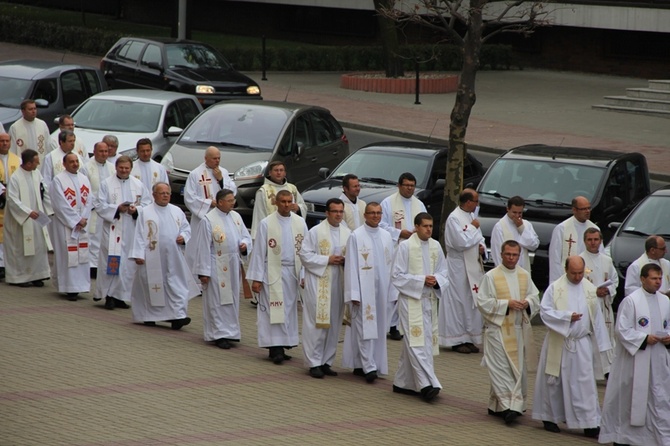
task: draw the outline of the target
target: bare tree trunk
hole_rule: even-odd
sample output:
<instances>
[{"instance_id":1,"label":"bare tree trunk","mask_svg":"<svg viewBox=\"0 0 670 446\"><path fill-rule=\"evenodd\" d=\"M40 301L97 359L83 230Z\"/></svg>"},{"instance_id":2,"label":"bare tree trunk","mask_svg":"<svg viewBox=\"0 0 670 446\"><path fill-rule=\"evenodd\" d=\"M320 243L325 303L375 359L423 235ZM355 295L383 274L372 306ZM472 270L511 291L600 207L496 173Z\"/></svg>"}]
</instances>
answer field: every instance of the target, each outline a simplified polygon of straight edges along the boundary
<instances>
[{"instance_id":1,"label":"bare tree trunk","mask_svg":"<svg viewBox=\"0 0 670 446\"><path fill-rule=\"evenodd\" d=\"M380 12L383 9L393 9L393 0L374 0L374 6L377 13L384 54L385 73L386 77L400 77L404 75L403 65L402 60L398 57L399 51L399 43L395 21Z\"/></svg>"},{"instance_id":2,"label":"bare tree trunk","mask_svg":"<svg viewBox=\"0 0 670 446\"><path fill-rule=\"evenodd\" d=\"M469 17L468 28L463 44L463 64L459 78L459 83L455 103L452 111L449 132L449 151L447 161L446 180L440 226L440 242L444 247L444 232L446 219L449 215L458 205L458 197L463 188L463 173L464 161L467 151L466 134L469 118L473 107L476 101L475 86L476 76L479 66L479 59L482 42L483 23L482 18L482 9L487 2L486 0L471 0L470 5L471 9Z\"/></svg>"}]
</instances>

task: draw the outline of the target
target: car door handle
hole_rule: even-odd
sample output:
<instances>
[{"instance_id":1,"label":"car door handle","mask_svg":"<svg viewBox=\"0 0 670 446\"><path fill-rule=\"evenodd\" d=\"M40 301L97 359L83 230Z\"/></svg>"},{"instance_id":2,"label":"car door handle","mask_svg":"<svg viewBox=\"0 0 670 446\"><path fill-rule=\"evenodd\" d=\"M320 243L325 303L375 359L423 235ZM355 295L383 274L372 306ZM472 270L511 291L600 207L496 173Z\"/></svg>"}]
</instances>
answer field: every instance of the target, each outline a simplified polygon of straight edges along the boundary
<instances>
[{"instance_id":1,"label":"car door handle","mask_svg":"<svg viewBox=\"0 0 670 446\"><path fill-rule=\"evenodd\" d=\"M312 162L316 162L317 161L317 157L312 157L310 161Z\"/></svg>"}]
</instances>

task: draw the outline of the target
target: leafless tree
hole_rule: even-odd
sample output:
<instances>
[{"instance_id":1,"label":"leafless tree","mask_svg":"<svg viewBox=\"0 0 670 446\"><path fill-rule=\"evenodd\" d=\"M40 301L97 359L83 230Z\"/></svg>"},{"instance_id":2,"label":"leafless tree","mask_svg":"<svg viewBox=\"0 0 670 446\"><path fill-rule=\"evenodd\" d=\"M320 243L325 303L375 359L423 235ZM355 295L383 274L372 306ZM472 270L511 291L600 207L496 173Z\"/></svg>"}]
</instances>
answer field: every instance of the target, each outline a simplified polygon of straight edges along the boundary
<instances>
[{"instance_id":1,"label":"leafless tree","mask_svg":"<svg viewBox=\"0 0 670 446\"><path fill-rule=\"evenodd\" d=\"M529 34L538 26L546 25L546 2L527 1L481 0L388 0L386 7L379 8L378 12L400 24L412 23L424 26L443 35L445 40L461 48L463 62L460 73L455 103L451 112L449 132L449 154L447 164L447 174L440 227L440 240L443 244L445 220L458 203L458 196L463 187L463 163L467 149L466 132L471 112L476 100L475 86L477 73L480 66L480 53L483 44L493 36L502 33L514 33Z\"/></svg>"}]
</instances>

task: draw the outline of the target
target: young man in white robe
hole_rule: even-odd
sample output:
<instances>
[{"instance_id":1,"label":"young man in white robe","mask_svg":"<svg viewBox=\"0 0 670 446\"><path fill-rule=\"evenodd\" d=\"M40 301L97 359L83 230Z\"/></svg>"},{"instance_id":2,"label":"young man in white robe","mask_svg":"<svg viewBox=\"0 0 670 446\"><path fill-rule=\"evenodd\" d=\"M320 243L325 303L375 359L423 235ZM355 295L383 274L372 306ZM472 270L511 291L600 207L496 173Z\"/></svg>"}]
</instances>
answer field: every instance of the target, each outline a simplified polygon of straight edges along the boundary
<instances>
[{"instance_id":1,"label":"young man in white robe","mask_svg":"<svg viewBox=\"0 0 670 446\"><path fill-rule=\"evenodd\" d=\"M54 285L58 292L67 294L68 301L76 301L78 294L90 291L89 240L87 227L91 212L93 197L89 180L85 175L79 172L79 156L74 153L68 153L63 160L65 171L57 175L51 183L49 191L52 202L54 217L51 222L51 234L54 250L54 257L52 277Z\"/></svg>"},{"instance_id":2,"label":"young man in white robe","mask_svg":"<svg viewBox=\"0 0 670 446\"><path fill-rule=\"evenodd\" d=\"M381 205L375 202L366 204L364 225L353 231L348 240L346 248L347 254L344 269L344 303L349 306L350 324L345 330L342 364L344 368L352 368L355 375L364 377L367 383L373 383L379 376L388 374L388 360L386 340L388 311L397 295L389 292L394 245L390 234L378 226L382 217Z\"/></svg>"},{"instance_id":3,"label":"young man in white robe","mask_svg":"<svg viewBox=\"0 0 670 446\"><path fill-rule=\"evenodd\" d=\"M11 140L9 134L0 131L0 184L2 185L0 193L0 203L3 203L0 207L0 280L5 279L5 266L3 242L3 235L4 231L3 227L4 223L5 208L7 199L6 188L13 173L19 169L21 164L21 158L10 152Z\"/></svg>"},{"instance_id":4,"label":"young man in white robe","mask_svg":"<svg viewBox=\"0 0 670 446\"><path fill-rule=\"evenodd\" d=\"M286 179L286 169L285 164L281 161L274 161L269 164L267 169L268 175L264 180L263 185L256 191L253 211L251 233L252 239L255 239L257 230L261 221L277 209L276 196L279 191L286 190L290 192L293 196L293 201L290 210L305 219L306 215L306 206L304 201L296 186L290 183Z\"/></svg>"},{"instance_id":5,"label":"young man in white robe","mask_svg":"<svg viewBox=\"0 0 670 446\"><path fill-rule=\"evenodd\" d=\"M60 145L58 138L60 131L67 130L74 132L75 126L73 118L70 115L66 114L60 116L58 120L59 131L51 136L49 143L49 151L53 151L58 149ZM76 138L74 147L73 152L79 155L84 162L88 161L89 157L88 151L80 141Z\"/></svg>"},{"instance_id":6,"label":"young man in white robe","mask_svg":"<svg viewBox=\"0 0 670 446\"><path fill-rule=\"evenodd\" d=\"M111 176L115 175L115 165L108 161L108 146L104 141L96 142L93 149L94 156L89 160L80 168L80 172L87 176L91 184L92 196L96 198L99 192L101 183ZM97 210L93 209L87 225L87 229L89 237L89 262L91 270L91 276L95 278L97 274L98 258L102 236L103 222L98 215Z\"/></svg>"},{"instance_id":7,"label":"young man in white robe","mask_svg":"<svg viewBox=\"0 0 670 446\"><path fill-rule=\"evenodd\" d=\"M343 221L351 231L352 231L361 226L364 222L364 214L366 203L364 200L358 198L361 190L360 182L357 176L353 174L346 174L342 179L342 184L343 192L339 197L343 202L345 206Z\"/></svg>"},{"instance_id":8,"label":"young man in white robe","mask_svg":"<svg viewBox=\"0 0 670 446\"><path fill-rule=\"evenodd\" d=\"M503 262L485 275L478 295L477 304L484 320L483 348L484 354L483 364L487 367L491 384L488 413L502 418L507 425L511 424L526 410L527 380L528 370L535 371L538 359L534 345L531 320L540 310L539 292L532 280L529 272L518 265L521 254L521 246L516 240L507 240L502 243L500 257Z\"/></svg>"},{"instance_id":9,"label":"young man in white robe","mask_svg":"<svg viewBox=\"0 0 670 446\"><path fill-rule=\"evenodd\" d=\"M37 170L40 161L38 153L31 149L26 149L21 154L22 165L10 178L6 193L7 199L4 223L4 247L6 275L5 279L6 283L24 287L44 287L44 281L50 277L50 271L47 252L53 249L44 217L53 214L49 194L43 183L41 173Z\"/></svg>"},{"instance_id":10,"label":"young man in white robe","mask_svg":"<svg viewBox=\"0 0 670 446\"><path fill-rule=\"evenodd\" d=\"M391 280L392 284L399 292L397 305L400 329L405 334L392 390L398 393L419 394L426 403L432 401L438 394L442 387L434 372L433 356L439 354L438 335L438 301L448 286L446 261L440 243L431 238L433 230L433 218L427 213L423 212L416 215L414 219L414 233L399 245L394 259Z\"/></svg>"},{"instance_id":11,"label":"young man in white robe","mask_svg":"<svg viewBox=\"0 0 670 446\"><path fill-rule=\"evenodd\" d=\"M414 233L414 218L418 213L426 212L425 205L413 195L416 187L416 178L411 172L405 172L400 175L397 186L399 187L397 192L385 198L381 203L383 216L379 226L390 234L395 245L407 239ZM393 340L400 340L404 337L397 328L398 320L397 301L391 308L389 316L389 338Z\"/></svg>"},{"instance_id":12,"label":"young man in white robe","mask_svg":"<svg viewBox=\"0 0 670 446\"><path fill-rule=\"evenodd\" d=\"M153 203L145 207L138 217L132 246L129 256L138 266L132 288L132 313L134 322L141 322L147 325L154 325L160 321L170 322L172 330L178 330L192 322L187 315L188 302L192 298L200 294L184 254L184 248L191 236L190 226L183 211L177 206L170 204L171 190L169 184L160 182L153 186Z\"/></svg>"},{"instance_id":13,"label":"young man in white robe","mask_svg":"<svg viewBox=\"0 0 670 446\"><path fill-rule=\"evenodd\" d=\"M546 431L560 433L559 422L566 422L569 429L584 429L584 436L598 438L601 415L596 384L596 379L604 379L601 353L612 349L602 314L599 309L595 286L584 278L585 262L579 255L566 258L565 274L550 285L543 295L540 308L541 318L548 330L542 348L536 378L532 419L542 420Z\"/></svg>"},{"instance_id":14,"label":"young man in white robe","mask_svg":"<svg viewBox=\"0 0 670 446\"><path fill-rule=\"evenodd\" d=\"M447 254L446 258L449 284L445 298L440 302L439 311L439 346L449 347L456 352L466 354L480 352L476 344L481 344L482 334L482 316L476 306L477 296L484 274L481 257L485 255L486 249L483 235L476 215L479 201L477 192L472 189L464 189L459 196L459 206L449 216L445 225L445 242Z\"/></svg>"},{"instance_id":15,"label":"young man in white robe","mask_svg":"<svg viewBox=\"0 0 670 446\"><path fill-rule=\"evenodd\" d=\"M131 175L141 181L148 191L152 190L154 185L160 182L169 183L167 173L164 167L159 163L152 159L152 143L150 139L146 138L142 138L136 142L136 150L138 158L134 163L132 168Z\"/></svg>"},{"instance_id":16,"label":"young man in white robe","mask_svg":"<svg viewBox=\"0 0 670 446\"><path fill-rule=\"evenodd\" d=\"M45 184L49 186L55 176L65 171L65 167L63 161L65 155L69 153L74 153L73 150L75 142L75 136L73 132L68 130L60 132L58 136L59 144L58 149L50 152L45 156L41 170ZM81 167L84 163L83 159L77 155L79 162Z\"/></svg>"},{"instance_id":17,"label":"young man in white robe","mask_svg":"<svg viewBox=\"0 0 670 446\"><path fill-rule=\"evenodd\" d=\"M20 106L22 117L13 123L9 130L11 141L11 152L19 156L24 150L29 149L35 150L38 154L41 164L44 160L44 157L49 153L50 149L49 143L50 133L47 124L42 120L37 117L37 106L34 100L27 99L21 102Z\"/></svg>"},{"instance_id":18,"label":"young man in white robe","mask_svg":"<svg viewBox=\"0 0 670 446\"><path fill-rule=\"evenodd\" d=\"M596 228L586 228L584 235L584 242L586 249L579 255L585 260L585 279L597 287L596 293L601 311L606 325L612 349L602 353L602 357L605 377L607 377L613 360L614 348L616 346L615 333L615 322L613 304L619 282L618 274L611 258L601 251L602 239L602 233Z\"/></svg>"},{"instance_id":19,"label":"young man in white robe","mask_svg":"<svg viewBox=\"0 0 670 446\"><path fill-rule=\"evenodd\" d=\"M261 221L254 240L254 250L251 256L247 278L252 281L252 291L259 295L257 309L258 347L269 349L269 357L277 365L291 358L284 350L297 346L299 341L297 304L299 299L299 287L301 279L301 263L299 254L308 231L304 219L293 212L293 194L286 190L277 191L276 200L277 210Z\"/></svg>"},{"instance_id":20,"label":"young man in white robe","mask_svg":"<svg viewBox=\"0 0 670 446\"><path fill-rule=\"evenodd\" d=\"M342 324L344 307L344 276L343 269L346 244L351 232L343 223L344 203L339 198L331 198L326 203L326 219L311 229L303 242L300 256L304 271L303 315L302 336L305 365L309 368L309 375L315 378L322 378L326 376L338 376L331 368L336 355L340 329Z\"/></svg>"},{"instance_id":21,"label":"young man in white robe","mask_svg":"<svg viewBox=\"0 0 670 446\"><path fill-rule=\"evenodd\" d=\"M662 282L659 291L670 298L670 262L664 256L667 250L667 246L664 238L656 235L651 235L645 241L645 251L641 256L628 266L625 279L624 294L627 296L641 287L640 272L643 266L650 263L658 265L662 271Z\"/></svg>"},{"instance_id":22,"label":"young man in white robe","mask_svg":"<svg viewBox=\"0 0 670 446\"><path fill-rule=\"evenodd\" d=\"M232 190L224 188L215 194L216 207L208 212L201 221L187 246L192 246L197 254L191 270L199 279L202 286L202 292L204 340L215 344L219 348L228 349L241 340L241 331L239 317L241 278L240 270L242 257L248 256L252 250L252 243L250 235L240 215L233 210L235 203L235 195Z\"/></svg>"},{"instance_id":23,"label":"young man in white robe","mask_svg":"<svg viewBox=\"0 0 670 446\"><path fill-rule=\"evenodd\" d=\"M514 240L520 245L521 253L518 263L519 266L531 273L531 267L529 255L529 251L535 251L539 246L539 238L533 227L532 223L522 218L525 206L525 200L519 196L514 196L509 199L507 205L507 213L494 226L491 233L491 257L495 266L502 264L501 250L503 242L510 240Z\"/></svg>"},{"instance_id":24,"label":"young man in white robe","mask_svg":"<svg viewBox=\"0 0 670 446\"><path fill-rule=\"evenodd\" d=\"M573 199L571 204L573 216L558 224L553 230L548 253L549 259L549 283L552 283L564 274L564 264L567 257L578 255L585 250L583 239L584 232L587 228L592 227L599 229L594 223L589 220L591 212L591 205L588 199L582 196L578 196Z\"/></svg>"},{"instance_id":25,"label":"young man in white robe","mask_svg":"<svg viewBox=\"0 0 670 446\"><path fill-rule=\"evenodd\" d=\"M617 319L617 335L620 340L617 344L615 358L605 394L599 443L603 443L670 446L670 352L670 334L668 325L670 321L670 302L664 294L658 292L662 281L662 269L654 263L643 266L640 275L642 286L624 299L619 308Z\"/></svg>"},{"instance_id":26,"label":"young man in white robe","mask_svg":"<svg viewBox=\"0 0 670 446\"><path fill-rule=\"evenodd\" d=\"M141 182L130 175L132 167L132 160L126 156L122 156L117 159L115 167L116 173L102 182L94 204L103 225L100 247L96 286L95 300L105 299L105 309L112 310L119 308L127 308L131 298L130 294L137 266L134 261L129 261L128 255L131 248L135 231L135 224L143 206L149 205L152 200L149 193Z\"/></svg>"}]
</instances>

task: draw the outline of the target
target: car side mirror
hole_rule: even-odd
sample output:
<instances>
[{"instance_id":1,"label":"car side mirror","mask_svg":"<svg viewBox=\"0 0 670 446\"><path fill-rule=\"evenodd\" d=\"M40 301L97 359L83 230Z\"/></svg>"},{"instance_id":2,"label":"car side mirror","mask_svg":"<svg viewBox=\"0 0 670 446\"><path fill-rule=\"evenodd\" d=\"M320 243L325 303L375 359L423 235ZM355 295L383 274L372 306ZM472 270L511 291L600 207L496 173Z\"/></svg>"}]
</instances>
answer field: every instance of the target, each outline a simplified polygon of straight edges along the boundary
<instances>
[{"instance_id":1,"label":"car side mirror","mask_svg":"<svg viewBox=\"0 0 670 446\"><path fill-rule=\"evenodd\" d=\"M163 67L158 63L156 62L150 62L146 65L150 68L155 69L163 73L164 71Z\"/></svg>"},{"instance_id":2,"label":"car side mirror","mask_svg":"<svg viewBox=\"0 0 670 446\"><path fill-rule=\"evenodd\" d=\"M179 127L175 126L170 126L165 134L165 136L169 137L178 136L183 132L183 129Z\"/></svg>"},{"instance_id":3,"label":"car side mirror","mask_svg":"<svg viewBox=\"0 0 670 446\"><path fill-rule=\"evenodd\" d=\"M621 226L622 222L611 222L608 224L608 228L614 230L618 229Z\"/></svg>"},{"instance_id":4,"label":"car side mirror","mask_svg":"<svg viewBox=\"0 0 670 446\"><path fill-rule=\"evenodd\" d=\"M49 105L49 101L45 100L47 99L39 98L41 99L35 99L35 103L37 107L42 108L47 108Z\"/></svg>"},{"instance_id":5,"label":"car side mirror","mask_svg":"<svg viewBox=\"0 0 670 446\"><path fill-rule=\"evenodd\" d=\"M323 167L318 170L318 176L323 179L326 179L330 174L330 169L326 167Z\"/></svg>"}]
</instances>

